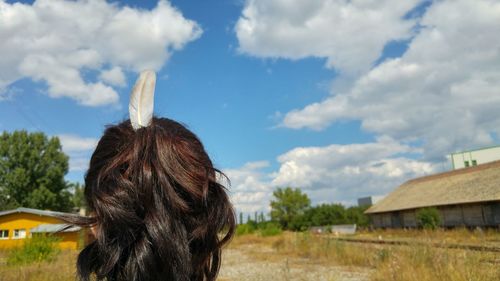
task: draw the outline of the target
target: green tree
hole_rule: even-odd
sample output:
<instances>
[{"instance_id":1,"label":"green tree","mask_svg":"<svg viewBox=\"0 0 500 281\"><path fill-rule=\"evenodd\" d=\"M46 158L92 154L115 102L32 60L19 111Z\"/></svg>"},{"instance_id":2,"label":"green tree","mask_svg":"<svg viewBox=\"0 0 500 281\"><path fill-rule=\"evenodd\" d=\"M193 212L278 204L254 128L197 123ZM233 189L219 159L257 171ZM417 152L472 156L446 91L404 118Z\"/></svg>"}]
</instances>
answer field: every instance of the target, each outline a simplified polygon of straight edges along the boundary
<instances>
[{"instance_id":1,"label":"green tree","mask_svg":"<svg viewBox=\"0 0 500 281\"><path fill-rule=\"evenodd\" d=\"M69 187L72 191L72 197L71 199L73 207L80 209L86 207L86 204L84 196L84 186L77 182L78 183L71 183L70 182Z\"/></svg>"},{"instance_id":2,"label":"green tree","mask_svg":"<svg viewBox=\"0 0 500 281\"><path fill-rule=\"evenodd\" d=\"M346 214L344 206L340 204L322 204L310 209L310 220L314 225L318 226L333 225L342 224L346 223Z\"/></svg>"},{"instance_id":3,"label":"green tree","mask_svg":"<svg viewBox=\"0 0 500 281\"><path fill-rule=\"evenodd\" d=\"M356 224L356 225L361 227L365 227L369 226L370 222L369 217L363 212L365 211L370 207L368 206L353 206L346 209L346 223L351 224Z\"/></svg>"},{"instance_id":4,"label":"green tree","mask_svg":"<svg viewBox=\"0 0 500 281\"><path fill-rule=\"evenodd\" d=\"M290 186L285 188L277 188L273 193L274 199L270 202L271 208L271 219L276 222L277 222L285 229L289 229L291 222L298 216L302 215L306 209L310 206L310 200L306 194L301 192L299 188L292 189Z\"/></svg>"},{"instance_id":5,"label":"green tree","mask_svg":"<svg viewBox=\"0 0 500 281\"><path fill-rule=\"evenodd\" d=\"M303 214L294 218L291 223L290 229L297 230L305 230L312 226L322 226L343 224L348 223L347 213L345 207L340 204L323 204L306 209Z\"/></svg>"},{"instance_id":6,"label":"green tree","mask_svg":"<svg viewBox=\"0 0 500 281\"><path fill-rule=\"evenodd\" d=\"M61 145L57 137L48 138L44 133L38 132L30 133L24 130L11 133L4 132L0 137L0 210L8 209L21 206L25 207L63 211L68 211L71 207L71 195L68 191L64 176L68 170L68 158L62 151Z\"/></svg>"},{"instance_id":7,"label":"green tree","mask_svg":"<svg viewBox=\"0 0 500 281\"><path fill-rule=\"evenodd\" d=\"M430 208L424 208L417 211L416 215L416 219L419 226L428 229L436 229L441 223L441 218L438 209L437 209L433 207L428 207Z\"/></svg>"}]
</instances>

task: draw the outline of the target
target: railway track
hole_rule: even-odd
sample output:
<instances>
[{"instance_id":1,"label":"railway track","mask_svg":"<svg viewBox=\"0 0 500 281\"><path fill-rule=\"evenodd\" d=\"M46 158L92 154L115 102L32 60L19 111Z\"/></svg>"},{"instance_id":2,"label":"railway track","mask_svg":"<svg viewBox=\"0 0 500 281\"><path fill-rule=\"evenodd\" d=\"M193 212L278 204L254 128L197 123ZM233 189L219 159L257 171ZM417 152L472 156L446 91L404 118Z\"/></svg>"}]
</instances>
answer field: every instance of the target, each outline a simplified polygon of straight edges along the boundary
<instances>
[{"instance_id":1,"label":"railway track","mask_svg":"<svg viewBox=\"0 0 500 281\"><path fill-rule=\"evenodd\" d=\"M353 243L377 244L384 245L414 246L430 246L440 248L469 250L473 251L488 252L500 253L500 246L485 246L481 245L461 244L456 244L433 242L412 241L394 240L372 239L353 238L343 237L327 237L330 239L346 242Z\"/></svg>"}]
</instances>

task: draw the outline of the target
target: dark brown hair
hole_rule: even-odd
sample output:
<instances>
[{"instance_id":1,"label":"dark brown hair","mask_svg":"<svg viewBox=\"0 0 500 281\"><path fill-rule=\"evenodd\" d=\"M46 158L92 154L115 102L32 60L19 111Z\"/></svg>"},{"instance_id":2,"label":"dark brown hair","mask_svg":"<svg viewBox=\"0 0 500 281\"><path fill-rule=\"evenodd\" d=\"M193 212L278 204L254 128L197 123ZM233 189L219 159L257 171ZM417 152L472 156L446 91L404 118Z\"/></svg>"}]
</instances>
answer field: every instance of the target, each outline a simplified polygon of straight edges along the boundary
<instances>
[{"instance_id":1,"label":"dark brown hair","mask_svg":"<svg viewBox=\"0 0 500 281\"><path fill-rule=\"evenodd\" d=\"M82 250L77 261L79 280L89 281L95 273L96 280L121 281L150 281L167 280L190 281L215 280L220 267L222 246L233 236L235 225L234 211L226 193L226 189L220 182L225 176L214 167L201 142L193 133L177 122L164 118L154 118L149 126L134 131L129 120L106 129L91 158L90 165L85 177L85 198L92 216L73 219L74 224L95 227L96 239Z\"/></svg>"}]
</instances>

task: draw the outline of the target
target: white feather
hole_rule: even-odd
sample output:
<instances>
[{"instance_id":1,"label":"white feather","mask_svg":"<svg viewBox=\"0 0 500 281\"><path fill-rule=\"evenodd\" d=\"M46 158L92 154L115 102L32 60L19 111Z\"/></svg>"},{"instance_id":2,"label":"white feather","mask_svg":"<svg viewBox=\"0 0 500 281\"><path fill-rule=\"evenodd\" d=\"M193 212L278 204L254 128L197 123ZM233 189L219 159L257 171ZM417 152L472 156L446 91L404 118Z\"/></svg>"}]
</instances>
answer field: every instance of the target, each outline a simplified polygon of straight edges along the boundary
<instances>
[{"instance_id":1,"label":"white feather","mask_svg":"<svg viewBox=\"0 0 500 281\"><path fill-rule=\"evenodd\" d=\"M140 73L140 75L135 84L130 97L129 110L130 120L133 128L136 130L142 127L145 127L149 125L151 121L153 116L154 100L154 95L156 79L156 75L154 71L147 70Z\"/></svg>"}]
</instances>

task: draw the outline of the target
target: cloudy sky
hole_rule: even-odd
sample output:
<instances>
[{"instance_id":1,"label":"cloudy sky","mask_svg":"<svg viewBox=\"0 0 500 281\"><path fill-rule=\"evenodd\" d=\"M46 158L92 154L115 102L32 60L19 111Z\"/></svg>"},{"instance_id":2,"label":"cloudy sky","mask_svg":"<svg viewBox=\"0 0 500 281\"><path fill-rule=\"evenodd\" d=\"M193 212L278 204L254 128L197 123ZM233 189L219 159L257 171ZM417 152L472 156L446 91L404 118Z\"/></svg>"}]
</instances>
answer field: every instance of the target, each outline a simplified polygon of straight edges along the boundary
<instances>
[{"instance_id":1,"label":"cloudy sky","mask_svg":"<svg viewBox=\"0 0 500 281\"><path fill-rule=\"evenodd\" d=\"M69 181L82 181L90 155L105 126L127 118L128 95L138 73L141 69L155 69L158 74L155 114L181 121L200 136L216 165L227 173L232 182L231 195L238 212L267 211L273 188L284 186L301 187L311 198L313 203L338 202L353 204L358 197L384 195L407 179L451 169L447 156L452 152L500 143L500 2L493 0L398 1L394 0L228 0L206 1L188 0L162 1L42 0L21 2L0 0L0 130L26 129L60 137L64 150L70 157Z\"/></svg>"}]
</instances>

